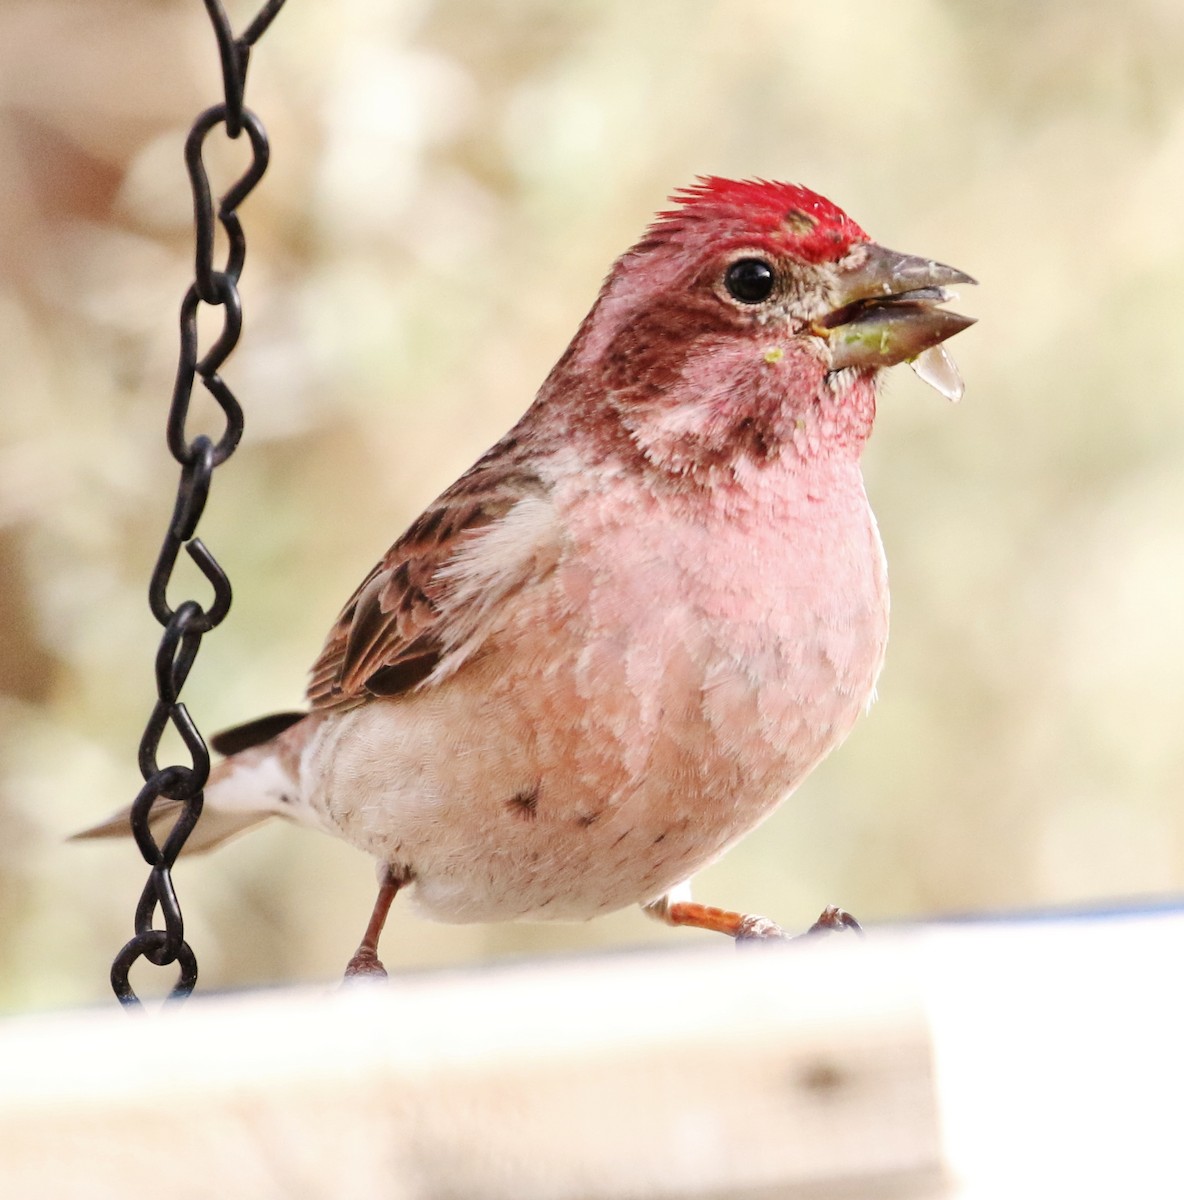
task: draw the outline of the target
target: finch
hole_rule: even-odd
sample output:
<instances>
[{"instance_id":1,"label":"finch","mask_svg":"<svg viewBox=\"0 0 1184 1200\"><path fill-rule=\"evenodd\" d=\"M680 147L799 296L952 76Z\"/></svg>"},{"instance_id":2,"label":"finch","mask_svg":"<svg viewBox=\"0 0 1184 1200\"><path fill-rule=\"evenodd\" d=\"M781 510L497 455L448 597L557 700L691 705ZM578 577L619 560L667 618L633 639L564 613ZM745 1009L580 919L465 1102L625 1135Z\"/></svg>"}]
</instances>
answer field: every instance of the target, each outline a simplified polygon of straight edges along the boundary
<instances>
[{"instance_id":1,"label":"finch","mask_svg":"<svg viewBox=\"0 0 1184 1200\"><path fill-rule=\"evenodd\" d=\"M395 893L407 888L425 916L448 922L592 918L636 903L669 924L707 927L739 937L780 935L773 922L691 902L687 882L775 809L846 735L871 701L886 647L889 602L884 554L861 474L860 456L872 429L881 370L904 361L954 400L962 385L941 343L974 322L944 308L949 286L975 282L960 270L878 246L835 204L800 185L707 177L676 193L634 246L617 259L588 314L521 420L413 522L356 589L336 621L310 674L309 711L262 718L212 740L227 757L213 769L189 850L206 850L274 815L331 833L373 856L379 865L379 901L347 974L382 974L377 938ZM127 810L79 837L128 833ZM170 825L177 802L157 801L152 826Z\"/></svg>"}]
</instances>

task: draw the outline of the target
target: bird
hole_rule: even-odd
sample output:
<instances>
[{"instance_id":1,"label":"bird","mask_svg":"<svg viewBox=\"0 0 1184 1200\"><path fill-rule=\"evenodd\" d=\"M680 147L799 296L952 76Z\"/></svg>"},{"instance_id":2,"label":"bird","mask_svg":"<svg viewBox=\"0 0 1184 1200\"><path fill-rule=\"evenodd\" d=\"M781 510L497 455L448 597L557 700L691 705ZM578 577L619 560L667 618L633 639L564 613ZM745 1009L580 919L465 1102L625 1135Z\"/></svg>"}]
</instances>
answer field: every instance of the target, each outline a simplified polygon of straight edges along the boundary
<instances>
[{"instance_id":1,"label":"bird","mask_svg":"<svg viewBox=\"0 0 1184 1200\"><path fill-rule=\"evenodd\" d=\"M450 923L587 919L635 905L662 921L760 941L788 936L771 919L693 902L689 880L770 815L846 736L873 699L886 648L889 604L885 556L860 469L884 369L906 362L951 400L961 396L962 380L942 343L974 322L945 308L953 286L976 282L960 269L883 247L832 202L798 183L702 176L672 194L636 243L616 260L574 337L518 423L410 524L347 600L311 670L306 710L263 717L211 739L219 753L187 851L206 851L274 816L335 834L375 859L379 896L346 976L385 976L378 941L395 895L406 890L423 916ZM128 834L127 809L76 837ZM179 802L158 798L150 815L154 831L174 821ZM842 910L828 908L814 928L855 924Z\"/></svg>"}]
</instances>

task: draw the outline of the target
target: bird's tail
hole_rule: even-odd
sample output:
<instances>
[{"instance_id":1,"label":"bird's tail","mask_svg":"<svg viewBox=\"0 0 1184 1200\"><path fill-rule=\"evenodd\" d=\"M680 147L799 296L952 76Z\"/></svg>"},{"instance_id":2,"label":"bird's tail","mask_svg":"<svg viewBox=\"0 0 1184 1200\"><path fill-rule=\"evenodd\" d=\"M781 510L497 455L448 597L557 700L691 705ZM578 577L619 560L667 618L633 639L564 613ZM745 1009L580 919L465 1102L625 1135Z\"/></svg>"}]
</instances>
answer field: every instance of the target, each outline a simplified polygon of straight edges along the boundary
<instances>
[{"instance_id":1,"label":"bird's tail","mask_svg":"<svg viewBox=\"0 0 1184 1200\"><path fill-rule=\"evenodd\" d=\"M202 814L184 847L185 854L205 853L277 815L303 823L315 823L306 805L301 804L300 781L296 776L299 755L291 744L303 731L297 728L255 745L248 745L215 766L206 785ZM72 835L71 840L131 836L131 805L96 825ZM153 803L148 827L159 844L177 818L181 802L160 797ZM237 730L212 740L216 748L244 744Z\"/></svg>"}]
</instances>

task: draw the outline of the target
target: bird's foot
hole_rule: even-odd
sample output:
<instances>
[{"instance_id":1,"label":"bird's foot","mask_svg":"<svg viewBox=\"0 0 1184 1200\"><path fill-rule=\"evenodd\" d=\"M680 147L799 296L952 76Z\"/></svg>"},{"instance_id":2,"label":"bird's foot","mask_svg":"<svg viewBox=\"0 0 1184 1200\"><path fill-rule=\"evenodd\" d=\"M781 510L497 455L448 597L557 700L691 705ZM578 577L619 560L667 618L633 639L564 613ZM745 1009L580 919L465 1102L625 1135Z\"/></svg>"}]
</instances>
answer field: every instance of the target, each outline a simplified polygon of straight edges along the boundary
<instances>
[{"instance_id":1,"label":"bird's foot","mask_svg":"<svg viewBox=\"0 0 1184 1200\"><path fill-rule=\"evenodd\" d=\"M375 949L364 946L359 948L347 965L344 975L344 981L360 978L381 979L387 978L387 971L378 957Z\"/></svg>"},{"instance_id":2,"label":"bird's foot","mask_svg":"<svg viewBox=\"0 0 1184 1200\"><path fill-rule=\"evenodd\" d=\"M815 937L837 931L847 930L862 934L860 925L848 912L836 906L827 906L809 929L800 935L788 935L777 923L764 916L749 915L687 901L651 905L647 911L671 925L699 928L731 936L738 945L750 943L789 942Z\"/></svg>"},{"instance_id":3,"label":"bird's foot","mask_svg":"<svg viewBox=\"0 0 1184 1200\"><path fill-rule=\"evenodd\" d=\"M743 916L734 935L737 945L753 942L781 941L794 942L815 938L837 932L850 931L863 936L863 931L857 920L843 909L833 905L828 905L811 927L803 933L794 935L787 934L779 925L767 918L759 916Z\"/></svg>"},{"instance_id":4,"label":"bird's foot","mask_svg":"<svg viewBox=\"0 0 1184 1200\"><path fill-rule=\"evenodd\" d=\"M809 929L792 940L797 940L829 934L835 932L850 931L863 937L863 930L858 921L845 910L834 905L828 905Z\"/></svg>"}]
</instances>

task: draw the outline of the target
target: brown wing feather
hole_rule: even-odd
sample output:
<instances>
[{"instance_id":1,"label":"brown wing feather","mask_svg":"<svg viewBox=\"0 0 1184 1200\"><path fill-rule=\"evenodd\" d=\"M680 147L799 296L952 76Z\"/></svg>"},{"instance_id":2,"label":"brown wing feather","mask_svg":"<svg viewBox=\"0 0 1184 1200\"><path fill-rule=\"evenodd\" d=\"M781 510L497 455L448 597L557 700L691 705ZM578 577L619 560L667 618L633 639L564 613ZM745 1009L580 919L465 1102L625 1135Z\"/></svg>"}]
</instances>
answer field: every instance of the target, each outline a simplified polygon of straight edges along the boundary
<instances>
[{"instance_id":1,"label":"brown wing feather","mask_svg":"<svg viewBox=\"0 0 1184 1200\"><path fill-rule=\"evenodd\" d=\"M545 494L544 484L534 475L495 469L489 455L423 512L363 581L341 613L311 671L308 697L314 709L356 704L372 696L393 696L411 689L429 676L447 650L448 631L441 604L444 586L436 576L471 536L501 519L526 496Z\"/></svg>"}]
</instances>

